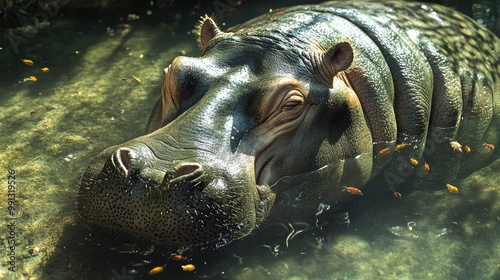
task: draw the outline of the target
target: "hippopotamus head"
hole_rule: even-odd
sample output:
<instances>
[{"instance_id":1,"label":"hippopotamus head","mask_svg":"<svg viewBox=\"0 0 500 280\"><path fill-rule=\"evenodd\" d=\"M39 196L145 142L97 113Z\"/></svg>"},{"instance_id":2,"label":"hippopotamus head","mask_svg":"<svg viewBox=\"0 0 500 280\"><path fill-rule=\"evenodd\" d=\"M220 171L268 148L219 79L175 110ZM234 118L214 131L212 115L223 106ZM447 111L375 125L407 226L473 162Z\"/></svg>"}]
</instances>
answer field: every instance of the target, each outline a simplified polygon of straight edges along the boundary
<instances>
[{"instance_id":1,"label":"hippopotamus head","mask_svg":"<svg viewBox=\"0 0 500 280\"><path fill-rule=\"evenodd\" d=\"M362 183L367 180L371 166L372 143L358 100L342 73L352 63L353 51L348 42L339 39L327 46L283 37L263 29L242 27L237 31L223 33L208 16L200 25L200 44L204 55L198 58L176 57L164 71L162 93L151 114L145 135L106 149L93 160L83 178L78 199L78 213L90 226L135 240L143 240L176 248L203 248L220 246L249 234L271 211L272 207L288 189L311 181L309 196L312 205L321 201L343 201L349 195L340 188L341 183ZM281 181L294 182L290 186L279 188ZM349 168L353 173L348 181L344 173ZM328 166L328 172L317 172Z\"/></svg>"}]
</instances>

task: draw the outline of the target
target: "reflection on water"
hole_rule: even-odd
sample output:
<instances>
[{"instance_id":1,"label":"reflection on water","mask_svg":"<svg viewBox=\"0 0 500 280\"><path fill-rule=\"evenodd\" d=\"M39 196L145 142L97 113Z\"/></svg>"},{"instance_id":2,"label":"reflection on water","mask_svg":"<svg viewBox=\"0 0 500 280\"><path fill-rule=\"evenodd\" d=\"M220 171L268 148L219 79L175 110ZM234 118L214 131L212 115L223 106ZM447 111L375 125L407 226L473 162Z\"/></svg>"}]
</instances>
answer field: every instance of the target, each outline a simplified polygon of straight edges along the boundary
<instances>
[{"instance_id":1,"label":"reflection on water","mask_svg":"<svg viewBox=\"0 0 500 280\"><path fill-rule=\"evenodd\" d=\"M269 220L247 238L234 242L220 250L202 255L186 255L185 259L177 260L169 254L147 253L149 248L128 247L123 244L112 251L108 242L83 227L76 217L74 203L80 179L91 157L103 149L141 134L151 109L160 91L162 70L177 55L199 56L191 30L199 15L141 20L124 15L105 16L99 20L63 17L51 20L51 24L20 45L18 54L14 52L9 41L2 41L0 55L0 169L4 174L0 180L1 210L5 218L2 223L2 262L0 266L0 279L11 279L259 279L492 279L499 276L500 238L499 160L463 179L451 178L460 191L457 195L447 191L445 185L405 181L400 190L401 199L397 198L384 179L375 180L363 189L363 194L339 212L330 211L331 205L327 203L311 205L313 213L322 214L321 220L301 221L293 218L277 221ZM257 8L244 6L246 10L238 10L225 14L226 20L234 23L266 11L268 7ZM8 170L15 171L15 207L12 214L7 212ZM291 201L300 198L300 193L308 190L305 185L283 195ZM16 273L10 273L7 255L14 250ZM449 159L445 158L430 171L449 168ZM164 267L162 273L149 277L147 272L158 266ZM181 265L194 264L195 271L183 271ZM349 212L350 224L346 224L345 210ZM33 65L25 64L22 59L33 60ZM15 228L6 229L10 222L15 222ZM16 248L10 251L11 241ZM136 253L119 253L125 250Z\"/></svg>"}]
</instances>

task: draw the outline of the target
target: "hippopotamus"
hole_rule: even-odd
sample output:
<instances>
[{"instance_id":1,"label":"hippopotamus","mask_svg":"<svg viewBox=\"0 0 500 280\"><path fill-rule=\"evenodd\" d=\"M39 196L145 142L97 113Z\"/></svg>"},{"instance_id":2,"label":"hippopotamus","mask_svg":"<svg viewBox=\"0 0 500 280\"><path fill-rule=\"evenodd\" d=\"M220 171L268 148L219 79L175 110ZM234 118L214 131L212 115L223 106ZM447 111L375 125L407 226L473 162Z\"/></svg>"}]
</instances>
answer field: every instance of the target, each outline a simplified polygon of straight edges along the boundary
<instances>
[{"instance_id":1,"label":"hippopotamus","mask_svg":"<svg viewBox=\"0 0 500 280\"><path fill-rule=\"evenodd\" d=\"M275 10L224 31L212 17L204 16L197 27L202 55L198 57L177 56L164 71L161 95L152 110L144 135L104 150L93 159L83 177L78 196L77 211L82 220L93 229L130 240L138 240L171 248L198 249L217 248L248 235L268 219L309 219L326 209L340 209L356 196L347 190L349 186L359 191L376 177L385 179L390 188L411 178L422 178L417 171L424 168L424 162L441 170L434 178L453 178L499 157L493 147L499 143L500 87L500 40L488 30L463 14L446 7L423 3L341 1L312 5L303 5ZM468 147L467 151L460 152L458 145Z\"/></svg>"}]
</instances>

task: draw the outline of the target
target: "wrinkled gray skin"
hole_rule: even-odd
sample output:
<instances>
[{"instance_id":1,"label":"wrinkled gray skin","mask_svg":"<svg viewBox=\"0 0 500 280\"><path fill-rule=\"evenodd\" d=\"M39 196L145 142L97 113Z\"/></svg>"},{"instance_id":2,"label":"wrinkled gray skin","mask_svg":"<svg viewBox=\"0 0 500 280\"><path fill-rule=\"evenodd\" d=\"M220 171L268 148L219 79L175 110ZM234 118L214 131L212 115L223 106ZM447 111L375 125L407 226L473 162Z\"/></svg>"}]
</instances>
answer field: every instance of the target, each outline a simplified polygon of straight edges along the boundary
<instances>
[{"instance_id":1,"label":"wrinkled gray skin","mask_svg":"<svg viewBox=\"0 0 500 280\"><path fill-rule=\"evenodd\" d=\"M221 31L211 18L204 18L199 28L202 57L177 57L165 71L162 93L152 112L145 135L106 149L93 160L83 178L78 201L78 213L89 226L131 239L166 245L170 248L202 248L217 247L247 235L268 216L303 218L313 217L320 202L338 209L353 197L343 190L343 186L363 187L374 175L385 174L389 186L402 181L405 175L398 166L413 157L421 162L416 168L422 168L423 159L433 166L445 164L451 176L466 172L496 157L496 153L485 148L484 143L499 144L499 65L500 43L494 35L468 18L452 10L438 6L409 3L368 4L357 1L347 5L345 1L313 6L300 6L271 12L226 32ZM470 155L453 151L448 144L452 139L472 148ZM408 144L401 152L393 149L400 143ZM389 152L380 154L379 150L389 147Z\"/></svg>"}]
</instances>

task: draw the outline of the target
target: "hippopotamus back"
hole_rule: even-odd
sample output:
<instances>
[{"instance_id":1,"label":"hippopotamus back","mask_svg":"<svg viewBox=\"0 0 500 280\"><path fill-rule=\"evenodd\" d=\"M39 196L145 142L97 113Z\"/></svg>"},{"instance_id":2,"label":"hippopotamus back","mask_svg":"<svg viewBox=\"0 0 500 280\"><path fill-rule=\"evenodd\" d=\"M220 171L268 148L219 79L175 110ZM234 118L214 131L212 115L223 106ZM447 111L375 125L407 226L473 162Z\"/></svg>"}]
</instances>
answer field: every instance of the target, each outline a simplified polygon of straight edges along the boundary
<instances>
[{"instance_id":1,"label":"hippopotamus back","mask_svg":"<svg viewBox=\"0 0 500 280\"><path fill-rule=\"evenodd\" d=\"M341 1L276 10L224 32L208 17L204 17L199 27L199 41L203 54L200 58L178 57L164 71L162 93L151 114L145 135L105 150L94 159L83 178L78 204L79 213L88 225L132 239L165 245L172 249L219 247L248 234L266 218L314 219L319 209L339 209L364 187L370 179L379 174L385 178L386 188L392 190L429 165L434 167L431 174L442 184L497 157L494 147L499 141L500 88L499 78L500 42L491 32L460 13L437 5L400 2L350 2Z\"/></svg>"}]
</instances>

